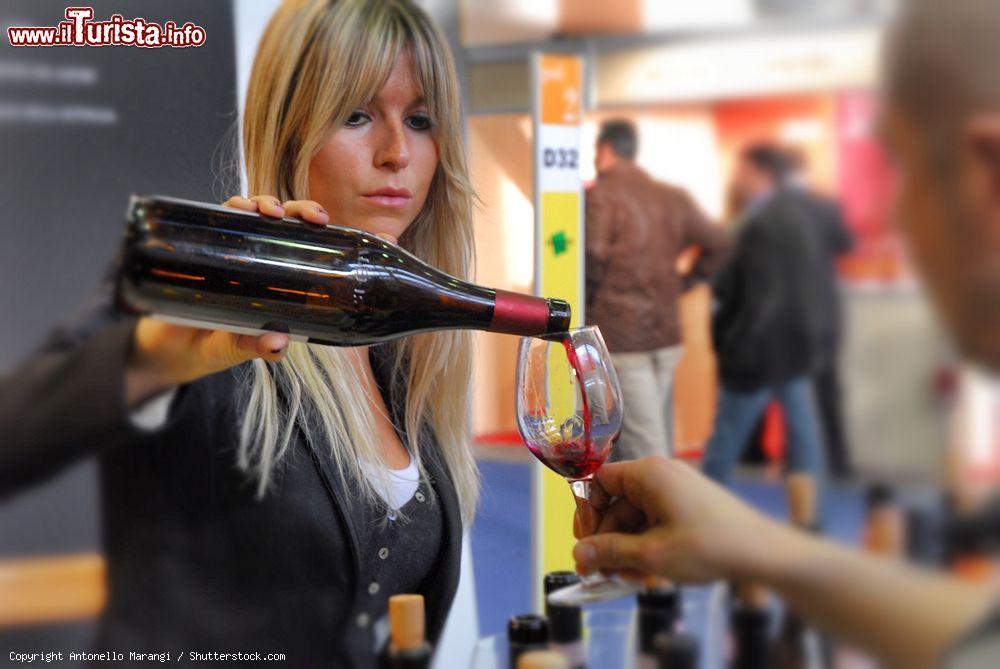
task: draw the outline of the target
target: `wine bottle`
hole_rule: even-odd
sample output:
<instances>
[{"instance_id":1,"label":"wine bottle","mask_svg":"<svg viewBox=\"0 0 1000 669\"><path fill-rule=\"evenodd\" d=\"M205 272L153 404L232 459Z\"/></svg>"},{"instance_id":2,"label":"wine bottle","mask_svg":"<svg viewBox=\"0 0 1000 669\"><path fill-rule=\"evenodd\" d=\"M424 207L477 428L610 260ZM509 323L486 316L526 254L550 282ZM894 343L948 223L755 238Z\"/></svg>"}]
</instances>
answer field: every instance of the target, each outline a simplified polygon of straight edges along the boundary
<instances>
[{"instance_id":1,"label":"wine bottle","mask_svg":"<svg viewBox=\"0 0 1000 669\"><path fill-rule=\"evenodd\" d=\"M338 346L361 346L421 332L444 329L474 329L528 336L555 334L569 329L570 307L564 300L539 298L475 285L439 271L394 244L359 230L331 225L321 226L291 218L275 219L258 213L172 198L133 196L128 209L116 301L121 310L138 315L150 315L187 325L250 334L272 331L287 332L296 340Z\"/></svg>"},{"instance_id":2,"label":"wine bottle","mask_svg":"<svg viewBox=\"0 0 1000 669\"><path fill-rule=\"evenodd\" d=\"M767 591L757 584L750 582L740 582L736 587L737 594L731 610L731 624L733 647L733 656L729 666L733 669L773 669L775 664L774 653L774 644L771 638L771 613L768 603Z\"/></svg>"},{"instance_id":3,"label":"wine bottle","mask_svg":"<svg viewBox=\"0 0 1000 669\"><path fill-rule=\"evenodd\" d=\"M432 648L425 638L425 616L423 596L418 594L400 594L389 597L389 614L390 634L389 655L392 669L429 669L432 656Z\"/></svg>"},{"instance_id":4,"label":"wine bottle","mask_svg":"<svg viewBox=\"0 0 1000 669\"><path fill-rule=\"evenodd\" d=\"M531 651L548 650L549 636L549 625L546 617L534 614L516 615L509 619L507 629L508 635L509 663L510 669L517 669L520 656Z\"/></svg>"},{"instance_id":5,"label":"wine bottle","mask_svg":"<svg viewBox=\"0 0 1000 669\"><path fill-rule=\"evenodd\" d=\"M637 668L642 669L654 669L657 665L656 639L658 634L673 632L680 613L680 595L678 589L672 585L661 584L648 587L637 595L638 609L638 656Z\"/></svg>"},{"instance_id":6,"label":"wine bottle","mask_svg":"<svg viewBox=\"0 0 1000 669\"><path fill-rule=\"evenodd\" d=\"M948 511L944 521L944 540L945 558L954 574L967 582L981 584L985 587L996 581L1000 572L995 557L1000 550L1000 498L992 498L975 506L967 503L959 504L957 497L952 496Z\"/></svg>"},{"instance_id":7,"label":"wine bottle","mask_svg":"<svg viewBox=\"0 0 1000 669\"><path fill-rule=\"evenodd\" d=\"M657 669L695 669L698 665L698 642L691 634L670 632L662 632L654 639L654 649Z\"/></svg>"},{"instance_id":8,"label":"wine bottle","mask_svg":"<svg viewBox=\"0 0 1000 669\"><path fill-rule=\"evenodd\" d=\"M866 491L866 524L864 529L863 544L867 551L892 559L903 559L906 551L906 516L891 487L884 484L874 484Z\"/></svg>"},{"instance_id":9,"label":"wine bottle","mask_svg":"<svg viewBox=\"0 0 1000 669\"><path fill-rule=\"evenodd\" d=\"M562 654L567 660L569 669L584 669L586 663L582 632L583 628L581 608L576 606L550 604L547 599L548 595L557 590L580 582L580 576L571 571L557 571L546 574L543 581L543 586L546 599L545 608L550 626L550 645L551 649Z\"/></svg>"}]
</instances>

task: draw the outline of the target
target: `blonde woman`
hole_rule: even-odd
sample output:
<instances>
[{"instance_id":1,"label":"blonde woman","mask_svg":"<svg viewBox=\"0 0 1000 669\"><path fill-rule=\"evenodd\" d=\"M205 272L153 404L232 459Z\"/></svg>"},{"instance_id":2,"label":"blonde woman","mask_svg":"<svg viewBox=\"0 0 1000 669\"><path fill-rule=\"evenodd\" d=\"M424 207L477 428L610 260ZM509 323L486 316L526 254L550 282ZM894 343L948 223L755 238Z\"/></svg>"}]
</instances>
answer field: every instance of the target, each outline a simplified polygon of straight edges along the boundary
<instances>
[{"instance_id":1,"label":"blonde woman","mask_svg":"<svg viewBox=\"0 0 1000 669\"><path fill-rule=\"evenodd\" d=\"M0 495L23 486L88 450L100 456L109 595L96 646L101 650L281 652L296 666L372 667L385 646L387 598L396 592L420 592L427 598L427 633L432 643L440 633L458 582L462 527L471 520L478 492L477 472L466 441L471 339L463 332L424 334L379 347L342 349L289 342L285 335L242 336L114 316L108 299L79 324L65 329L3 383L18 390L0 399L0 430L6 440L0 460ZM228 206L358 228L389 238L449 274L467 276L472 255L471 192L462 152L456 75L446 44L424 13L408 0L294 0L281 5L263 37L250 80L244 119L243 144L251 197L231 197Z\"/></svg>"}]
</instances>

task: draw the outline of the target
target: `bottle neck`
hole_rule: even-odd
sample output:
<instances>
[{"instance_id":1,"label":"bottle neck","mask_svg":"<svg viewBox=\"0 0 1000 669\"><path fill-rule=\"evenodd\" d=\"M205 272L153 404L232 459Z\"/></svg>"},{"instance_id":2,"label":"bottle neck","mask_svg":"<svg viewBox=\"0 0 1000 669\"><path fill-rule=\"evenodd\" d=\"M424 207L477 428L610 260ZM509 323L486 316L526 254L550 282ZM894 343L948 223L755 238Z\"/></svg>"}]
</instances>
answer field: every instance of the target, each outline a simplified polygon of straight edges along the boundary
<instances>
[{"instance_id":1,"label":"bottle neck","mask_svg":"<svg viewBox=\"0 0 1000 669\"><path fill-rule=\"evenodd\" d=\"M492 319L488 330L494 332L526 336L546 334L567 329L552 330L550 303L546 299L497 289Z\"/></svg>"}]
</instances>

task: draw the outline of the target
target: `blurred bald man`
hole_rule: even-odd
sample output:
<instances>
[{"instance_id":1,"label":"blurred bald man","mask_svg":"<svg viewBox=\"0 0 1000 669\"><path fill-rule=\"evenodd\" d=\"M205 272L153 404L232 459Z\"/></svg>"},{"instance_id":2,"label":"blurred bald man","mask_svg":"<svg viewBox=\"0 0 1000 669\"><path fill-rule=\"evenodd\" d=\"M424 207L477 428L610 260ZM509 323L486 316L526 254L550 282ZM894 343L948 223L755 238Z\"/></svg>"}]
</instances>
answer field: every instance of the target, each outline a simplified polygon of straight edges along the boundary
<instances>
[{"instance_id":1,"label":"blurred bald man","mask_svg":"<svg viewBox=\"0 0 1000 669\"><path fill-rule=\"evenodd\" d=\"M781 525L757 513L684 464L653 458L639 462L610 465L598 470L591 502L602 516L596 535L583 538L573 551L579 568L656 573L683 583L733 578L760 582L773 589L800 614L831 632L873 652L886 666L908 668L937 667L962 668L1000 667L1000 599L994 585L966 583L951 577L876 559ZM993 373L1000 373L1000 0L906 0L903 13L887 39L882 134L899 167L897 214L914 262L941 317L963 356ZM1000 532L994 523L981 531Z\"/></svg>"}]
</instances>

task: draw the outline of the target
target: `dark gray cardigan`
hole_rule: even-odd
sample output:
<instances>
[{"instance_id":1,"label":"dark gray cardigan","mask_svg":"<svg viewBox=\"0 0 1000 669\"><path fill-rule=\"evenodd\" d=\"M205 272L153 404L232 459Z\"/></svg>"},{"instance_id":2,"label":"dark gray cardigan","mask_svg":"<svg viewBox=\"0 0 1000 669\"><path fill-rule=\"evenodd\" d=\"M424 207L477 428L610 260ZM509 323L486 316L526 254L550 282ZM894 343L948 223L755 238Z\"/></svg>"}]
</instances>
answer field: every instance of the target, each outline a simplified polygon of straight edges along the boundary
<instances>
[{"instance_id":1,"label":"dark gray cardigan","mask_svg":"<svg viewBox=\"0 0 1000 669\"><path fill-rule=\"evenodd\" d=\"M50 476L77 459L93 453L99 458L104 548L108 566L108 602L100 621L96 648L176 653L194 651L285 653L292 666L371 667L372 630L357 623L366 585L357 578L361 561L376 557L360 554L361 514L353 491L344 489L331 458L310 449L298 431L265 499L257 501L254 486L234 465L238 438L238 385L243 366L182 386L173 400L167 424L153 432L140 431L129 422L123 395L124 364L136 321L114 313L109 281L80 316L57 332L44 347L0 382L0 500ZM441 633L459 578L462 529L457 494L431 438L422 442L425 466L442 508L444 530L437 565L425 582L428 635L433 644ZM383 348L372 347L372 361L381 390L398 426L403 402L391 389Z\"/></svg>"}]
</instances>

